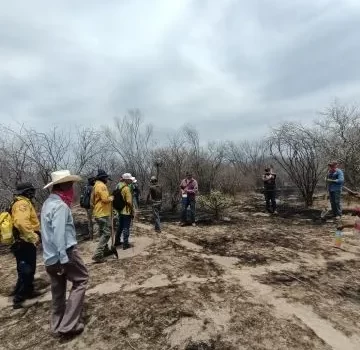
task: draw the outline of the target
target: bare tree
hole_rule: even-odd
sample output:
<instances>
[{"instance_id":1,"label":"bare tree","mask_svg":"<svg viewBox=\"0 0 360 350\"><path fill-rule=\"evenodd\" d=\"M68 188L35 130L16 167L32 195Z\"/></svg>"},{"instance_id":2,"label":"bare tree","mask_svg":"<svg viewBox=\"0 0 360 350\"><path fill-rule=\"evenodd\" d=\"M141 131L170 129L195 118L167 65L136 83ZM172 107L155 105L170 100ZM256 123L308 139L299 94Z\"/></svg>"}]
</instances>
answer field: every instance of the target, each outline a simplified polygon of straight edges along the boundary
<instances>
[{"instance_id":1,"label":"bare tree","mask_svg":"<svg viewBox=\"0 0 360 350\"><path fill-rule=\"evenodd\" d=\"M109 145L119 158L120 162L124 165L125 170L130 172L138 177L141 188L147 182L152 166L152 150L154 146L153 135L153 129L151 125L144 125L141 113L138 109L133 110L129 110L128 115L121 119L115 119L115 128L105 128L105 136L109 144Z\"/></svg>"},{"instance_id":2,"label":"bare tree","mask_svg":"<svg viewBox=\"0 0 360 350\"><path fill-rule=\"evenodd\" d=\"M156 150L154 153L154 159L161 159L162 163L160 181L164 187L165 192L169 194L170 203L173 210L177 208L180 198L179 187L182 177L184 169L188 166L187 164L189 156L188 151L185 146L185 141L183 133L179 132L169 138L167 146Z\"/></svg>"},{"instance_id":3,"label":"bare tree","mask_svg":"<svg viewBox=\"0 0 360 350\"><path fill-rule=\"evenodd\" d=\"M271 154L275 160L285 171L299 190L303 198L306 207L313 205L313 195L319 180L324 174L324 165L321 157L322 151L322 139L318 131L314 129L307 128L299 124L291 123L286 123L273 131L269 141L269 147Z\"/></svg>"},{"instance_id":4,"label":"bare tree","mask_svg":"<svg viewBox=\"0 0 360 350\"><path fill-rule=\"evenodd\" d=\"M77 174L83 173L87 174L91 174L96 170L94 169L102 166L98 164L104 158L104 154L108 152L106 145L102 141L102 137L101 132L92 128L80 128L76 130L76 134L72 143L72 148L73 163L72 167Z\"/></svg>"},{"instance_id":5,"label":"bare tree","mask_svg":"<svg viewBox=\"0 0 360 350\"><path fill-rule=\"evenodd\" d=\"M182 130L183 137L185 146L187 150L188 156L187 163L188 169L182 169L185 170L191 170L198 179L200 189L202 193L210 193L215 185L215 181L221 167L225 159L225 154L226 148L224 143L218 142L211 142L204 146L201 146L199 132L190 125L186 125Z\"/></svg>"},{"instance_id":6,"label":"bare tree","mask_svg":"<svg viewBox=\"0 0 360 350\"><path fill-rule=\"evenodd\" d=\"M226 156L229 163L234 167L233 177L233 184L237 190L248 187L255 187L261 185L261 175L264 167L269 160L270 155L268 145L263 141L243 141L239 142L228 142L226 146Z\"/></svg>"},{"instance_id":7,"label":"bare tree","mask_svg":"<svg viewBox=\"0 0 360 350\"><path fill-rule=\"evenodd\" d=\"M322 119L316 123L321 127L324 136L323 149L324 157L330 160L332 159L337 160L341 163L345 170L344 174L347 185L355 189L360 189L360 156L358 150L360 142L360 112L358 106L351 106L341 105L335 101L330 107L326 108L324 112L321 113Z\"/></svg>"}]
</instances>

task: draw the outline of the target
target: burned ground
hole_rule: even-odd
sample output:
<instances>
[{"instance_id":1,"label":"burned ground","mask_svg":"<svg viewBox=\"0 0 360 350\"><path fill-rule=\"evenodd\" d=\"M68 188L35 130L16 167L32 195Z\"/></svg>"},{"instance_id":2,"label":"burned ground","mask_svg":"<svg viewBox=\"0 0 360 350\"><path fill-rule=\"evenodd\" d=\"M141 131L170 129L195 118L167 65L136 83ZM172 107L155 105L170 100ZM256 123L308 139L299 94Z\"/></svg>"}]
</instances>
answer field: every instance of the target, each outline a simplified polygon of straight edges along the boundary
<instances>
[{"instance_id":1,"label":"burned ground","mask_svg":"<svg viewBox=\"0 0 360 350\"><path fill-rule=\"evenodd\" d=\"M37 287L46 293L37 300L26 302L24 310L12 310L9 296L16 279L14 259L3 249L0 258L2 277L0 287L0 349L135 349L168 350L307 349L360 349L360 262L360 245L350 230L345 236L345 242L341 250L333 248L334 223L318 223L313 217L318 211L288 213L283 209L277 217L263 213L262 200L258 198L238 203L229 212L226 221L210 224L205 215L198 227L178 227L172 219L165 223L162 234L156 234L145 216L134 224L132 237L135 247L125 252L119 249L119 261L110 256L105 264L91 264L91 256L97 241L81 241L80 249L90 275L84 314L86 328L83 334L73 340L61 341L52 337L49 331L50 296L48 279L39 255L37 273ZM86 231L85 214L77 209L75 216L82 231Z\"/></svg>"}]
</instances>

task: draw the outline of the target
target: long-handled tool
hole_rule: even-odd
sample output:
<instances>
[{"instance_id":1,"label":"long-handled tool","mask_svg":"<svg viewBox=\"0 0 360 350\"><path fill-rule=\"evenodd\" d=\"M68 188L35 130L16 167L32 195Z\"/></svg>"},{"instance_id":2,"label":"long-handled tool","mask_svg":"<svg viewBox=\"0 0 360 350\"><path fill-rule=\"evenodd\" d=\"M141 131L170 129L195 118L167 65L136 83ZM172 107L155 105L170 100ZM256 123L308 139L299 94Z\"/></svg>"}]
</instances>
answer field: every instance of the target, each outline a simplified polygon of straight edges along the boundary
<instances>
[{"instance_id":1,"label":"long-handled tool","mask_svg":"<svg viewBox=\"0 0 360 350\"><path fill-rule=\"evenodd\" d=\"M343 185L343 189L349 193L351 195L356 195L359 193L357 192L352 190L344 186Z\"/></svg>"},{"instance_id":2,"label":"long-handled tool","mask_svg":"<svg viewBox=\"0 0 360 350\"><path fill-rule=\"evenodd\" d=\"M325 206L320 215L321 219L324 220L329 211L328 204L329 195L328 190L328 184L326 181L326 187L325 202L326 202Z\"/></svg>"},{"instance_id":3,"label":"long-handled tool","mask_svg":"<svg viewBox=\"0 0 360 350\"><path fill-rule=\"evenodd\" d=\"M329 211L328 207L328 203L321 213L321 219L325 219L326 216ZM358 195L358 192L352 190L345 186L343 186L343 189L349 193L350 195L354 195L354 196ZM326 186L326 191L325 200L327 204L328 202L329 195L328 192L328 183Z\"/></svg>"},{"instance_id":4,"label":"long-handled tool","mask_svg":"<svg viewBox=\"0 0 360 350\"><path fill-rule=\"evenodd\" d=\"M118 253L116 248L114 244L115 240L114 227L113 208L112 203L111 205L111 246L110 250L112 254L114 254L117 259L118 259Z\"/></svg>"}]
</instances>

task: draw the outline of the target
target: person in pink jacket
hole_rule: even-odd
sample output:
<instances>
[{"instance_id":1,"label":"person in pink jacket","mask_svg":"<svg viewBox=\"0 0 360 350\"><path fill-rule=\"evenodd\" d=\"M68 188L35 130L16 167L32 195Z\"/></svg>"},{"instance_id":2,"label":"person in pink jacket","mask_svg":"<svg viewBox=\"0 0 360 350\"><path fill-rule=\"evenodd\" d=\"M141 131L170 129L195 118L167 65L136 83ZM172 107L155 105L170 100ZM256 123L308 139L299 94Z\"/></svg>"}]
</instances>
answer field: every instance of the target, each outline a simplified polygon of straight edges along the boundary
<instances>
[{"instance_id":1,"label":"person in pink jacket","mask_svg":"<svg viewBox=\"0 0 360 350\"><path fill-rule=\"evenodd\" d=\"M187 210L190 205L191 221L192 226L196 226L196 196L198 192L198 182L195 180L190 172L186 172L186 178L181 182L180 186L182 198L182 205L181 226L186 225L187 221Z\"/></svg>"}]
</instances>

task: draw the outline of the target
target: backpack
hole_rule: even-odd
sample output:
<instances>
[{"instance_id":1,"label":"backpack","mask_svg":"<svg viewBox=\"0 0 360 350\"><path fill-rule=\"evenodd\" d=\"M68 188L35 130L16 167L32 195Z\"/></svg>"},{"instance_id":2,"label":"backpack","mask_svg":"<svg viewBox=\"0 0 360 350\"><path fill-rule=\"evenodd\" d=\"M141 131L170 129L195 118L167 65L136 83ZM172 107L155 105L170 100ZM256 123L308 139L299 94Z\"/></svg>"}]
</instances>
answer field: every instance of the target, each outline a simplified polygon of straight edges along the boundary
<instances>
[{"instance_id":1,"label":"backpack","mask_svg":"<svg viewBox=\"0 0 360 350\"><path fill-rule=\"evenodd\" d=\"M113 204L113 208L118 211L122 211L125 208L126 204L126 203L122 194L122 192L123 188L127 185L123 185L122 187L118 188L115 189L112 194L114 198L112 204Z\"/></svg>"},{"instance_id":2,"label":"backpack","mask_svg":"<svg viewBox=\"0 0 360 350\"><path fill-rule=\"evenodd\" d=\"M13 205L17 200L15 199L12 203L7 211L3 212L0 213L0 243L3 244L7 245L11 245L15 242L16 238L16 233L13 224L13 220L11 214L12 207Z\"/></svg>"},{"instance_id":3,"label":"backpack","mask_svg":"<svg viewBox=\"0 0 360 350\"><path fill-rule=\"evenodd\" d=\"M81 207L85 209L90 209L91 207L91 202L92 186L88 185L85 185L82 190L80 197L80 207Z\"/></svg>"}]
</instances>

